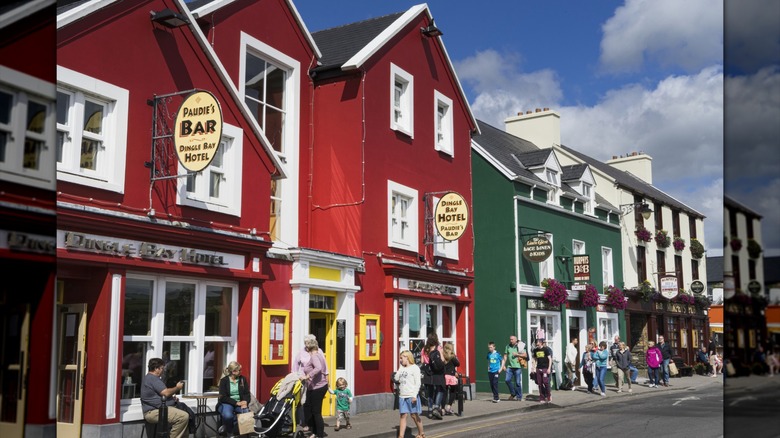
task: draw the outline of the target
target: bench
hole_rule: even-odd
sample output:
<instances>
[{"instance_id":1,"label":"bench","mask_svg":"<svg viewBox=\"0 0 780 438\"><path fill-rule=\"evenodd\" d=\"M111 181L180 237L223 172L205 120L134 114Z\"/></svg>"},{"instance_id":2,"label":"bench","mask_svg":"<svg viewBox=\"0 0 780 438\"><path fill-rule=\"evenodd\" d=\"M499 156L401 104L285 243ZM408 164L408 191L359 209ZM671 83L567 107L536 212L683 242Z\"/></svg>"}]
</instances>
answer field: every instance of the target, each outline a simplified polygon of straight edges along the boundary
<instances>
[{"instance_id":1,"label":"bench","mask_svg":"<svg viewBox=\"0 0 780 438\"><path fill-rule=\"evenodd\" d=\"M692 366L685 365L681 357L676 357L672 359L678 370L678 374L674 377L692 377L694 373L694 370Z\"/></svg>"}]
</instances>

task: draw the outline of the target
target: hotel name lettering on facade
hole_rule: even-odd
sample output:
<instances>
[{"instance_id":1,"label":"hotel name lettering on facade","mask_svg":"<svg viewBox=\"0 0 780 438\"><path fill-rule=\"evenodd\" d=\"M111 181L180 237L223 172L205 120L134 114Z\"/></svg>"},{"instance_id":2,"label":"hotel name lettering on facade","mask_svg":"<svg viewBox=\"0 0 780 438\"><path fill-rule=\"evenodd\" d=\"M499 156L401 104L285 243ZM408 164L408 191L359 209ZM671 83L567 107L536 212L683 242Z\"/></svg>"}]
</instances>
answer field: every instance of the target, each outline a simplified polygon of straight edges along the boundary
<instances>
[{"instance_id":1,"label":"hotel name lettering on facade","mask_svg":"<svg viewBox=\"0 0 780 438\"><path fill-rule=\"evenodd\" d=\"M460 288L456 286L408 279L409 280L403 281L402 279L402 283L406 282L406 289L412 291L456 296L460 296Z\"/></svg>"}]
</instances>

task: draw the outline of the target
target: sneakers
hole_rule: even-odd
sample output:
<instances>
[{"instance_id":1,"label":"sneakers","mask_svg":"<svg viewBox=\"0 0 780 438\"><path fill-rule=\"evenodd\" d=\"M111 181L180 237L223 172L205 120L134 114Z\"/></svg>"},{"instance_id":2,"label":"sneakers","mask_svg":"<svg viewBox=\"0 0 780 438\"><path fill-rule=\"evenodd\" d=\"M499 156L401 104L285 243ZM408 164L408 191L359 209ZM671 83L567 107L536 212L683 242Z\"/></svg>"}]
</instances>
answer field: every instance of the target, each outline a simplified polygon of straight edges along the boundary
<instances>
[{"instance_id":1,"label":"sneakers","mask_svg":"<svg viewBox=\"0 0 780 438\"><path fill-rule=\"evenodd\" d=\"M574 386L570 389L573 391L574 391L578 388L575 386Z\"/></svg>"},{"instance_id":2,"label":"sneakers","mask_svg":"<svg viewBox=\"0 0 780 438\"><path fill-rule=\"evenodd\" d=\"M494 403L499 403L500 401L500 399L495 399L491 401Z\"/></svg>"},{"instance_id":3,"label":"sneakers","mask_svg":"<svg viewBox=\"0 0 780 438\"><path fill-rule=\"evenodd\" d=\"M656 386L655 384L651 383L647 386L650 388L652 388Z\"/></svg>"},{"instance_id":4,"label":"sneakers","mask_svg":"<svg viewBox=\"0 0 780 438\"><path fill-rule=\"evenodd\" d=\"M515 394L514 396L513 394L509 396L508 401L510 401L515 400L516 396L515 398Z\"/></svg>"},{"instance_id":5,"label":"sneakers","mask_svg":"<svg viewBox=\"0 0 780 438\"><path fill-rule=\"evenodd\" d=\"M632 393L632 389L630 387L628 390L629 393Z\"/></svg>"},{"instance_id":6,"label":"sneakers","mask_svg":"<svg viewBox=\"0 0 780 438\"><path fill-rule=\"evenodd\" d=\"M622 389L620 389L616 392L618 393L622 393L623 392Z\"/></svg>"},{"instance_id":7,"label":"sneakers","mask_svg":"<svg viewBox=\"0 0 780 438\"><path fill-rule=\"evenodd\" d=\"M604 397L606 397L606 394L603 392L601 392L601 396Z\"/></svg>"},{"instance_id":8,"label":"sneakers","mask_svg":"<svg viewBox=\"0 0 780 438\"><path fill-rule=\"evenodd\" d=\"M434 408L431 413L432 417L432 418L440 420L443 418L441 412L442 411L438 408Z\"/></svg>"}]
</instances>

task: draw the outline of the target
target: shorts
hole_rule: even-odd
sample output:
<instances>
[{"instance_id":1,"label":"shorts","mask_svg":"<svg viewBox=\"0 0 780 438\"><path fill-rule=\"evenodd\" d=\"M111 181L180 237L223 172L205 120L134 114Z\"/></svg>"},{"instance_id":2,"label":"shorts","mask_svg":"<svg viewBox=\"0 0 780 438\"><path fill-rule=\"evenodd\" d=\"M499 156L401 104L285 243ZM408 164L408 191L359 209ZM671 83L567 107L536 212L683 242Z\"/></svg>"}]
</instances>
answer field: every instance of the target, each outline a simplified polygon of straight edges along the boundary
<instances>
[{"instance_id":1,"label":"shorts","mask_svg":"<svg viewBox=\"0 0 780 438\"><path fill-rule=\"evenodd\" d=\"M422 412L421 402L419 398L416 398L416 403L412 404L412 398L411 397L407 398L399 398L399 410L400 414L421 414Z\"/></svg>"},{"instance_id":2,"label":"shorts","mask_svg":"<svg viewBox=\"0 0 780 438\"><path fill-rule=\"evenodd\" d=\"M342 422L349 423L350 418L349 411L347 411L337 410L337 422Z\"/></svg>"}]
</instances>

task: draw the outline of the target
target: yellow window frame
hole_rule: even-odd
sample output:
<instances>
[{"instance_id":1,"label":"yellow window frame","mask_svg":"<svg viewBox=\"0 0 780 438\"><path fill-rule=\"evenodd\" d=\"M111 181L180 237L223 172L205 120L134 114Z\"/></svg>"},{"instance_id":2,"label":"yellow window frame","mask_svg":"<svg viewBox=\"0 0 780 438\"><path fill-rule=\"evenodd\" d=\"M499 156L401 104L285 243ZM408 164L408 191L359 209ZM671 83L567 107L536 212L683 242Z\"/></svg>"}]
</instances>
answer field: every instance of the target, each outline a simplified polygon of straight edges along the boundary
<instances>
[{"instance_id":1,"label":"yellow window frame","mask_svg":"<svg viewBox=\"0 0 780 438\"><path fill-rule=\"evenodd\" d=\"M262 319L262 339L261 344L262 348L261 359L261 364L266 365L289 364L289 341L290 311L279 309L264 309Z\"/></svg>"},{"instance_id":2,"label":"yellow window frame","mask_svg":"<svg viewBox=\"0 0 780 438\"><path fill-rule=\"evenodd\" d=\"M380 315L376 314L363 314L359 316L359 361L376 361L380 360Z\"/></svg>"}]
</instances>

